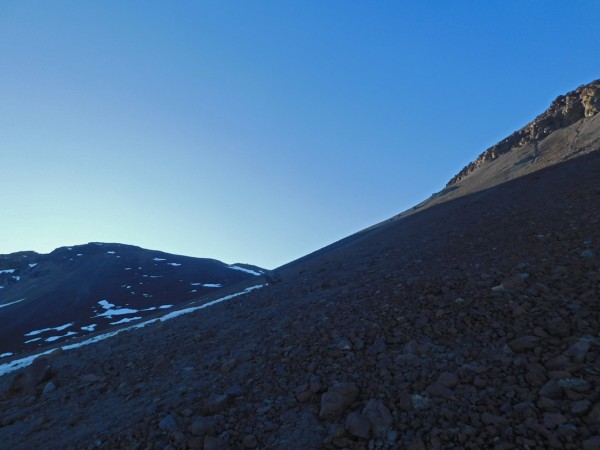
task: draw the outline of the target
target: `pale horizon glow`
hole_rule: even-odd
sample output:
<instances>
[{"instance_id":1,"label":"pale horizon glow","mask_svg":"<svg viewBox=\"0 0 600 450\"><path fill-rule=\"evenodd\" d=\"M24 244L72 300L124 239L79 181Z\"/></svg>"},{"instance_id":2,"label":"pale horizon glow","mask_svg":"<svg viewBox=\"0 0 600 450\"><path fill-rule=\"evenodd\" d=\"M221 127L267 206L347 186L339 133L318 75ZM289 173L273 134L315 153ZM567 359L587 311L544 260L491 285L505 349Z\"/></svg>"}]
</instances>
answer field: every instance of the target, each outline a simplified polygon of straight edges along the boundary
<instances>
[{"instance_id":1,"label":"pale horizon glow","mask_svg":"<svg viewBox=\"0 0 600 450\"><path fill-rule=\"evenodd\" d=\"M175 254L218 259L228 264L246 263L272 269L408 209L444 187L447 181L481 152L543 112L557 96L600 77L597 62L599 9L594 1L568 2L362 2L272 1L253 2L55 1L2 2L0 6L0 125L0 205L0 254L29 250L47 254L56 248L94 242L123 243Z\"/></svg>"}]
</instances>

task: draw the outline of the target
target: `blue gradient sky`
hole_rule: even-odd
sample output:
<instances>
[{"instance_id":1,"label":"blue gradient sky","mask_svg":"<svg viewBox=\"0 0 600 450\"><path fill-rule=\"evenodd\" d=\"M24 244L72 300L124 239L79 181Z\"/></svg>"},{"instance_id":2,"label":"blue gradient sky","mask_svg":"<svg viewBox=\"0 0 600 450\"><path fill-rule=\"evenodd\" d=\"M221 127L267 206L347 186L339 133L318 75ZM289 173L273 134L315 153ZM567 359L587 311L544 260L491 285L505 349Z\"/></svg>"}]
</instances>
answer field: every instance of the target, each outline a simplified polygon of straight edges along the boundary
<instances>
[{"instance_id":1,"label":"blue gradient sky","mask_svg":"<svg viewBox=\"0 0 600 450\"><path fill-rule=\"evenodd\" d=\"M96 241L120 242L181 254L276 267L413 206L441 188L461 168L489 146L525 124L548 107L555 97L599 77L600 11L595 1L467 1L236 1L0 1L0 254L29 249L47 253L56 247Z\"/></svg>"}]
</instances>

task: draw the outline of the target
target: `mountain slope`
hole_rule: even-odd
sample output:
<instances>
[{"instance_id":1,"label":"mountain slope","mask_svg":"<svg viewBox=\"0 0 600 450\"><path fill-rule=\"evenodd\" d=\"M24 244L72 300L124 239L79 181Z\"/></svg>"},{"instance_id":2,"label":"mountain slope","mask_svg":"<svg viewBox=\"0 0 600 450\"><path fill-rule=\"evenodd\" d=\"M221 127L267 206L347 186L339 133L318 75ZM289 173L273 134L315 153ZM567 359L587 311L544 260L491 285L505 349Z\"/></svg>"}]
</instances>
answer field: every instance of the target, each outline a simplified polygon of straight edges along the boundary
<instances>
[{"instance_id":1,"label":"mountain slope","mask_svg":"<svg viewBox=\"0 0 600 450\"><path fill-rule=\"evenodd\" d=\"M443 193L401 215L278 269L278 282L168 322L154 324L92 346L48 355L24 370L0 378L0 440L12 448L43 447L48 441L58 448L355 448L597 448L600 441L600 310L597 300L600 296L600 153L597 146L578 152L600 137L600 125L594 117L580 119L580 133L556 131L537 144L545 150L544 163L513 166L520 150L504 154L458 182L459 188ZM235 287L238 291L251 286L250 280ZM204 301L218 299L215 293Z\"/></svg>"},{"instance_id":2,"label":"mountain slope","mask_svg":"<svg viewBox=\"0 0 600 450\"><path fill-rule=\"evenodd\" d=\"M30 352L70 337L79 337L141 319L162 309L169 309L222 287L232 285L260 274L259 269L250 266L228 265L216 260L186 257L120 244L91 243L84 245L60 248L47 255L27 251L0 256L0 355Z\"/></svg>"}]
</instances>

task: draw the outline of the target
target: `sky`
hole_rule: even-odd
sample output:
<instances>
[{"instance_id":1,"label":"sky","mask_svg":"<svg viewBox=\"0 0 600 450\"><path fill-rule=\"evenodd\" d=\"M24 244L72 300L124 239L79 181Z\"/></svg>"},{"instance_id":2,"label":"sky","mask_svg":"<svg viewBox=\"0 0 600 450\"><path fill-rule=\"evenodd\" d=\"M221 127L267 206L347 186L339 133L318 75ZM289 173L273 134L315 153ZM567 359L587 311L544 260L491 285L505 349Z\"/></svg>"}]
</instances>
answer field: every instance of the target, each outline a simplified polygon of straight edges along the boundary
<instances>
[{"instance_id":1,"label":"sky","mask_svg":"<svg viewBox=\"0 0 600 450\"><path fill-rule=\"evenodd\" d=\"M0 254L31 249L45 254L58 247L93 242L119 242L172 253L275 268L408 209L443 188L448 180L479 154L544 111L556 97L600 77L600 10L595 1L406 1L300 0L278 1L60 1L0 0Z\"/></svg>"}]
</instances>

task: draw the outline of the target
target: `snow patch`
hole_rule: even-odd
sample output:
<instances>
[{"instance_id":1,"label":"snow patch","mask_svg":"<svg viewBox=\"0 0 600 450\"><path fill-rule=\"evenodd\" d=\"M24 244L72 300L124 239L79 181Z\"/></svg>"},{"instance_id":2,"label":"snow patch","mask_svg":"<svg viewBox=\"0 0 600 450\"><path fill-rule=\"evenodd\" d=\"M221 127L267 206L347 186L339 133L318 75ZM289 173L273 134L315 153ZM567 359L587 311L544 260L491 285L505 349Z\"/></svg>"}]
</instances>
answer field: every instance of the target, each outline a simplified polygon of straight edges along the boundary
<instances>
[{"instance_id":1,"label":"snow patch","mask_svg":"<svg viewBox=\"0 0 600 450\"><path fill-rule=\"evenodd\" d=\"M207 283L193 282L189 284L192 286L201 286L205 287L214 288L222 287L222 284L212 283Z\"/></svg>"},{"instance_id":2,"label":"snow patch","mask_svg":"<svg viewBox=\"0 0 600 450\"><path fill-rule=\"evenodd\" d=\"M33 267L37 266L38 263L30 263L27 265L31 268L35 268Z\"/></svg>"},{"instance_id":3,"label":"snow patch","mask_svg":"<svg viewBox=\"0 0 600 450\"><path fill-rule=\"evenodd\" d=\"M32 336L40 334L49 331L61 331L75 324L73 323L67 323L69 324L62 325L57 327L41 329L42 330L35 330L28 333L23 336Z\"/></svg>"},{"instance_id":4,"label":"snow patch","mask_svg":"<svg viewBox=\"0 0 600 450\"><path fill-rule=\"evenodd\" d=\"M17 269L3 269L5 270L0 270L0 274L5 273L12 273Z\"/></svg>"},{"instance_id":5,"label":"snow patch","mask_svg":"<svg viewBox=\"0 0 600 450\"><path fill-rule=\"evenodd\" d=\"M113 251L108 251L105 253L110 254L114 254L117 252Z\"/></svg>"},{"instance_id":6,"label":"snow patch","mask_svg":"<svg viewBox=\"0 0 600 450\"><path fill-rule=\"evenodd\" d=\"M183 264L179 263L167 263L168 265L178 267L176 266L180 266Z\"/></svg>"},{"instance_id":7,"label":"snow patch","mask_svg":"<svg viewBox=\"0 0 600 450\"><path fill-rule=\"evenodd\" d=\"M87 326L83 326L82 325L81 330L92 332L94 331L97 324L91 324Z\"/></svg>"},{"instance_id":8,"label":"snow patch","mask_svg":"<svg viewBox=\"0 0 600 450\"><path fill-rule=\"evenodd\" d=\"M46 342L53 342L59 339L71 336L78 334L78 333L73 331L69 331L67 334L63 335L55 336L51 336L45 339Z\"/></svg>"},{"instance_id":9,"label":"snow patch","mask_svg":"<svg viewBox=\"0 0 600 450\"><path fill-rule=\"evenodd\" d=\"M164 261L167 259L161 258L155 257L157 258L152 259L155 261Z\"/></svg>"},{"instance_id":10,"label":"snow patch","mask_svg":"<svg viewBox=\"0 0 600 450\"><path fill-rule=\"evenodd\" d=\"M116 322L111 322L110 325L116 325L133 321L135 321L143 318L139 316L138 317L126 318L124 318Z\"/></svg>"},{"instance_id":11,"label":"snow patch","mask_svg":"<svg viewBox=\"0 0 600 450\"><path fill-rule=\"evenodd\" d=\"M10 352L8 352L0 354L0 358L11 356L14 354Z\"/></svg>"},{"instance_id":12,"label":"snow patch","mask_svg":"<svg viewBox=\"0 0 600 450\"><path fill-rule=\"evenodd\" d=\"M19 276L12 276L12 278L16 281L20 281L21 277Z\"/></svg>"},{"instance_id":13,"label":"snow patch","mask_svg":"<svg viewBox=\"0 0 600 450\"><path fill-rule=\"evenodd\" d=\"M256 276L258 276L262 275L261 273L250 269L245 268L235 265L231 265L227 267L234 270L237 270L252 274Z\"/></svg>"},{"instance_id":14,"label":"snow patch","mask_svg":"<svg viewBox=\"0 0 600 450\"><path fill-rule=\"evenodd\" d=\"M14 304L18 303L26 299L24 298L19 300L18 300L8 303L0 305L0 308L6 307L11 305Z\"/></svg>"},{"instance_id":15,"label":"snow patch","mask_svg":"<svg viewBox=\"0 0 600 450\"><path fill-rule=\"evenodd\" d=\"M97 302L101 307L107 310L111 309L112 308L117 306L111 303L106 300L102 300L98 302Z\"/></svg>"}]
</instances>

